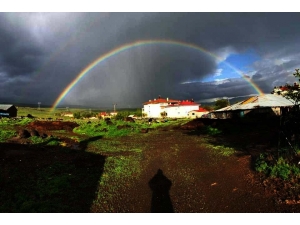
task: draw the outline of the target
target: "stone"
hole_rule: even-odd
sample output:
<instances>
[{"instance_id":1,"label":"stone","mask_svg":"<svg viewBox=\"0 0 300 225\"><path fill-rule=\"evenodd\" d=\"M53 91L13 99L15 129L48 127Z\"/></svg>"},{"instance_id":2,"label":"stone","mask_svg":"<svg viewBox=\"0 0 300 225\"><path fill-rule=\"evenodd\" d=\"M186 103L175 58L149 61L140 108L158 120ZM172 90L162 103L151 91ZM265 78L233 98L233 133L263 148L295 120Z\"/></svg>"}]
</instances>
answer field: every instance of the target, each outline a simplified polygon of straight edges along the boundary
<instances>
[{"instance_id":1,"label":"stone","mask_svg":"<svg viewBox=\"0 0 300 225\"><path fill-rule=\"evenodd\" d=\"M19 130L18 133L19 138L29 138L31 135L29 131L24 129L23 130Z\"/></svg>"}]
</instances>

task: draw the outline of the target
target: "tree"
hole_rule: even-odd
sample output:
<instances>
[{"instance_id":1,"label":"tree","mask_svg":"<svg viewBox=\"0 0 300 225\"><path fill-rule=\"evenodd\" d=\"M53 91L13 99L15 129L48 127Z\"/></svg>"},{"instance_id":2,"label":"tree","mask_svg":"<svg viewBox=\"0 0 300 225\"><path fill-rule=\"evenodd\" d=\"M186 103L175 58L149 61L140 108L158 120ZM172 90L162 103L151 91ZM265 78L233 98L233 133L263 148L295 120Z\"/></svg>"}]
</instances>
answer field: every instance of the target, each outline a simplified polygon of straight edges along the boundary
<instances>
[{"instance_id":1,"label":"tree","mask_svg":"<svg viewBox=\"0 0 300 225\"><path fill-rule=\"evenodd\" d=\"M211 111L214 110L214 106L212 105L202 105L201 107L207 110L207 111Z\"/></svg>"},{"instance_id":2,"label":"tree","mask_svg":"<svg viewBox=\"0 0 300 225\"><path fill-rule=\"evenodd\" d=\"M281 116L280 123L280 135L282 136L283 140L279 139L278 147L279 145L280 147L280 142L287 142L289 145L293 150L296 155L297 153L296 149L292 146L293 143L295 147L296 146L299 145L300 139L300 113L299 109L300 91L299 83L295 83L291 85L287 83L283 86L274 87L273 92L272 90L271 94L280 95L291 101L293 103L294 107L290 109L283 109ZM293 75L300 83L300 74L299 69L295 69Z\"/></svg>"},{"instance_id":3,"label":"tree","mask_svg":"<svg viewBox=\"0 0 300 225\"><path fill-rule=\"evenodd\" d=\"M223 108L229 105L229 103L227 99L219 99L215 101L214 108L216 110Z\"/></svg>"},{"instance_id":4,"label":"tree","mask_svg":"<svg viewBox=\"0 0 300 225\"><path fill-rule=\"evenodd\" d=\"M119 111L117 115L115 117L116 120L123 120L130 115L131 115L131 112L129 111Z\"/></svg>"},{"instance_id":5,"label":"tree","mask_svg":"<svg viewBox=\"0 0 300 225\"><path fill-rule=\"evenodd\" d=\"M283 85L285 86L274 87L273 91L270 93L280 95L286 98L292 102L296 107L297 104L297 106L299 105L300 95L300 89L299 84L295 82L293 85L287 84ZM300 74L299 69L295 69L295 71L297 72L293 73L294 77L298 79L300 83Z\"/></svg>"},{"instance_id":6,"label":"tree","mask_svg":"<svg viewBox=\"0 0 300 225\"><path fill-rule=\"evenodd\" d=\"M80 119L81 117L80 112L74 112L73 115L75 119Z\"/></svg>"},{"instance_id":7,"label":"tree","mask_svg":"<svg viewBox=\"0 0 300 225\"><path fill-rule=\"evenodd\" d=\"M138 117L142 117L142 109L137 109L135 113L133 114Z\"/></svg>"}]
</instances>

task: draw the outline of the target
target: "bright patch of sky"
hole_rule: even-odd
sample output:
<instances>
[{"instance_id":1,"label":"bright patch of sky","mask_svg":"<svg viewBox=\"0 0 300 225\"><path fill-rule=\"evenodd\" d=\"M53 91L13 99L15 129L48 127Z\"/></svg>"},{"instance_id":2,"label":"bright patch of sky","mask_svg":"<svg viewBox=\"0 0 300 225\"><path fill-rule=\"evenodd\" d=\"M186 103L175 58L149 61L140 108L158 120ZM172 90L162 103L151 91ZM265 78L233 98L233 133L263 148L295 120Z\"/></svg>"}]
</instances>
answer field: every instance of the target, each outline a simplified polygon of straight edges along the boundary
<instances>
[{"instance_id":1,"label":"bright patch of sky","mask_svg":"<svg viewBox=\"0 0 300 225\"><path fill-rule=\"evenodd\" d=\"M247 73L252 70L251 66L255 61L260 60L261 57L253 50L248 50L242 53L238 53L230 54L226 59L226 60L219 63L215 73L202 80L202 82L209 82L216 81L221 79L240 78L241 76L240 72L241 72L246 75L250 75Z\"/></svg>"}]
</instances>

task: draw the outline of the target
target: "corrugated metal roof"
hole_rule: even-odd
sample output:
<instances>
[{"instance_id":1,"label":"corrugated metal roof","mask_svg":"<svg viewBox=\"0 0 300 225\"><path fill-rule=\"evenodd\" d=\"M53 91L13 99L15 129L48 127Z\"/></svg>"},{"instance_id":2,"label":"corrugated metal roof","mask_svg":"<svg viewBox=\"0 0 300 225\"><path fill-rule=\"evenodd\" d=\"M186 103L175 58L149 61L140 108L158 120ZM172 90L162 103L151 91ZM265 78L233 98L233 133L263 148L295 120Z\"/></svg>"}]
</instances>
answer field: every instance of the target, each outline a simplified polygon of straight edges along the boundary
<instances>
[{"instance_id":1,"label":"corrugated metal roof","mask_svg":"<svg viewBox=\"0 0 300 225\"><path fill-rule=\"evenodd\" d=\"M0 109L2 110L6 110L13 106L12 104L0 104Z\"/></svg>"},{"instance_id":2,"label":"corrugated metal roof","mask_svg":"<svg viewBox=\"0 0 300 225\"><path fill-rule=\"evenodd\" d=\"M253 109L261 107L277 107L294 106L293 102L283 97L278 95L268 94L264 94L264 95L252 97L248 99L230 106L225 107L215 111L219 112L221 111L240 110Z\"/></svg>"},{"instance_id":3,"label":"corrugated metal roof","mask_svg":"<svg viewBox=\"0 0 300 225\"><path fill-rule=\"evenodd\" d=\"M242 102L241 104L245 104L252 103L259 98L257 97L259 96L253 96L255 97L250 97L250 98Z\"/></svg>"}]
</instances>

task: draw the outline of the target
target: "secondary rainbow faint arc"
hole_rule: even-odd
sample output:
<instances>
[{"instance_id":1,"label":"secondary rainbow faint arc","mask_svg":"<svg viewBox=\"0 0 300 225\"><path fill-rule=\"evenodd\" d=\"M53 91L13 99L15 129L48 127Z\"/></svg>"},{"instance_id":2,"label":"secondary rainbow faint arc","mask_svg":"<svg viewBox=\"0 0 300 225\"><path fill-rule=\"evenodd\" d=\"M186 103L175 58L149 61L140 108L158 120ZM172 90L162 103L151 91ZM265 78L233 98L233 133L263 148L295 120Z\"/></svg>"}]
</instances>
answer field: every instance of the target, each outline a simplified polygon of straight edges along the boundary
<instances>
[{"instance_id":1,"label":"secondary rainbow faint arc","mask_svg":"<svg viewBox=\"0 0 300 225\"><path fill-rule=\"evenodd\" d=\"M219 61L223 61L223 63L224 63L236 72L252 86L259 95L263 95L264 94L262 90L252 81L243 74L237 69L230 64L224 61L219 57L213 53L212 53L201 47L194 44L187 43L179 41L169 40L139 40L141 41L137 41L125 44L110 51L102 55L96 59L92 62L79 73L76 77L63 91L58 97L55 101L51 109L52 112L67 94L80 80L83 76L84 76L92 69L97 65L107 59L122 52L135 47L148 45L159 44L166 44L178 46L191 48L207 54L214 58L215 58Z\"/></svg>"}]
</instances>

